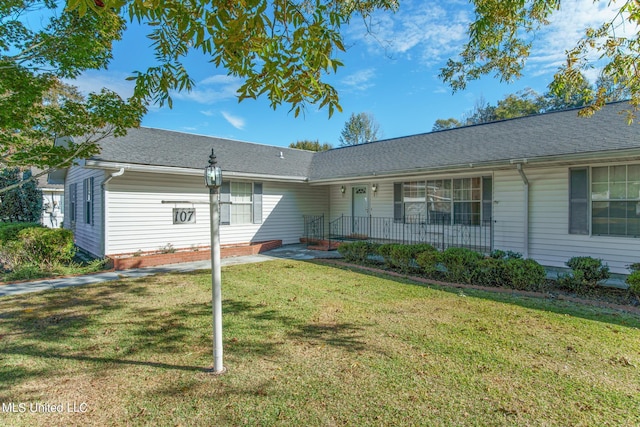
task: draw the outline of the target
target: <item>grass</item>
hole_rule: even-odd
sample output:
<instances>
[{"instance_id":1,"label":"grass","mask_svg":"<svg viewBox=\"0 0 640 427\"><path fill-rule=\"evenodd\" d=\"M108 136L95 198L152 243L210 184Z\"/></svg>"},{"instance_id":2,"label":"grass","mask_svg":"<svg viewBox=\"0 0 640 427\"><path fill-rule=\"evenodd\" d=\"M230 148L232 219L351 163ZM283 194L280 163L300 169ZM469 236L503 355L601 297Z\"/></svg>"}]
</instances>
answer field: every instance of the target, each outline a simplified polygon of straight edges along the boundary
<instances>
[{"instance_id":1,"label":"grass","mask_svg":"<svg viewBox=\"0 0 640 427\"><path fill-rule=\"evenodd\" d=\"M59 277L64 276L80 275L93 273L101 271L105 269L105 259L95 259L90 261L76 260L66 264L57 263L48 268L34 264L28 264L22 265L14 270L0 273L0 282L9 282Z\"/></svg>"},{"instance_id":2,"label":"grass","mask_svg":"<svg viewBox=\"0 0 640 427\"><path fill-rule=\"evenodd\" d=\"M210 275L206 272L151 277L0 299L0 402L5 404L5 413L0 412L0 426L115 425L193 426L297 425L542 426L640 425L640 318L633 315L562 302L470 291L463 293L320 264L287 260L223 268L223 308L226 375L214 377L203 370L212 365ZM87 410L83 413L30 413L30 404L70 405ZM16 412L6 412L10 402L15 403ZM25 405L25 413L18 412L20 402Z\"/></svg>"}]
</instances>

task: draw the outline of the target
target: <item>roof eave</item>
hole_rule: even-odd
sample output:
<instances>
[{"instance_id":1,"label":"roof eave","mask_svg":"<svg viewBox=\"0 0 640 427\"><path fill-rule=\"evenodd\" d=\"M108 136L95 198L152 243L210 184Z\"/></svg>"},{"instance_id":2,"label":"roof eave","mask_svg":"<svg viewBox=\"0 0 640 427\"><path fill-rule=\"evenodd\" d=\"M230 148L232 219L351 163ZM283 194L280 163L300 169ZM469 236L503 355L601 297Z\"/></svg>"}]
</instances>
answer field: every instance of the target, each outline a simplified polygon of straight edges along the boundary
<instances>
[{"instance_id":1,"label":"roof eave","mask_svg":"<svg viewBox=\"0 0 640 427\"><path fill-rule=\"evenodd\" d=\"M115 170L124 169L127 171L153 173L158 173L174 175L193 176L203 176L204 169L151 165L132 164L128 163L94 160L88 159L83 166L87 168L96 169ZM254 173L230 171L223 170L223 176L265 181L303 183L307 182L309 178L302 176L286 176Z\"/></svg>"},{"instance_id":2,"label":"roof eave","mask_svg":"<svg viewBox=\"0 0 640 427\"><path fill-rule=\"evenodd\" d=\"M337 177L308 180L311 185L324 185L336 183L367 181L374 179L389 179L438 174L445 172L455 174L473 171L483 172L493 170L513 168L516 164L553 166L574 164L587 162L592 163L605 163L622 158L626 161L640 161L640 146L639 148L566 154L546 156L506 159L501 160L423 168L386 171L364 175L342 175Z\"/></svg>"}]
</instances>

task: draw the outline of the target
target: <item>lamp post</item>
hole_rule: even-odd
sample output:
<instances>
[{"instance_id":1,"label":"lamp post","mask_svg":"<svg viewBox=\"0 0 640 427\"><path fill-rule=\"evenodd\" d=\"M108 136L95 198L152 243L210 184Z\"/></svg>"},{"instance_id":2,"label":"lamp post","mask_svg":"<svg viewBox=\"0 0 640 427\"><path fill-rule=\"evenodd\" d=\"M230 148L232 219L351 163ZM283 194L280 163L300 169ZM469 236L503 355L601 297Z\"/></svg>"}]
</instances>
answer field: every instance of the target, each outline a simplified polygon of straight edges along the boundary
<instances>
[{"instance_id":1,"label":"lamp post","mask_svg":"<svg viewBox=\"0 0 640 427\"><path fill-rule=\"evenodd\" d=\"M218 375L223 374L226 370L223 365L222 322L221 274L220 257L219 214L219 189L222 184L222 177L221 168L217 166L217 162L213 148L209 160L209 166L205 168L205 183L209 189L210 197L210 224L211 248L212 301L213 333L213 350L214 364L212 373Z\"/></svg>"}]
</instances>

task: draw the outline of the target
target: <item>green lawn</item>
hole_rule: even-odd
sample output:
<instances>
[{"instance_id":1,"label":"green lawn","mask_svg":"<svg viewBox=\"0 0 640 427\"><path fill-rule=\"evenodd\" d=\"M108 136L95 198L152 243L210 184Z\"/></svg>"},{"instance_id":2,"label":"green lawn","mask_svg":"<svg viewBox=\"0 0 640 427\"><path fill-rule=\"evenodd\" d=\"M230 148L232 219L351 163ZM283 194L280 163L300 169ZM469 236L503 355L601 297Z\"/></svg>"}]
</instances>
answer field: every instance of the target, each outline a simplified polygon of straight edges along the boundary
<instances>
[{"instance_id":1,"label":"green lawn","mask_svg":"<svg viewBox=\"0 0 640 427\"><path fill-rule=\"evenodd\" d=\"M211 426L262 425L305 426L361 425L472 426L530 425L535 426L640 426L640 317L568 303L473 291L455 291L308 262L275 261L223 268L223 300L225 364L229 371L219 378L203 371L212 365L210 273L158 276L0 299L0 403L0 426L96 425ZM63 405L64 414L46 413L38 404Z\"/></svg>"}]
</instances>

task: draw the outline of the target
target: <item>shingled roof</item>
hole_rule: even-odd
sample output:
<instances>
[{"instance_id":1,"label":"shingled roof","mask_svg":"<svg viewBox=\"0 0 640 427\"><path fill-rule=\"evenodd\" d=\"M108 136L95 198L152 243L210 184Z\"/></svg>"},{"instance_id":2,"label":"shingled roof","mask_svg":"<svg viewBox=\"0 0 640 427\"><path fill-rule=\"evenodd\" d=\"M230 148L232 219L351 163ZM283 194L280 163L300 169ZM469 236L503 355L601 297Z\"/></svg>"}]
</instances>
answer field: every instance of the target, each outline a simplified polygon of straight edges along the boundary
<instances>
[{"instance_id":1,"label":"shingled roof","mask_svg":"<svg viewBox=\"0 0 640 427\"><path fill-rule=\"evenodd\" d=\"M125 138L106 138L101 144L102 152L88 160L87 164L127 164L195 169L202 169L207 165L208 155L213 147L223 171L241 174L302 179L320 183L347 179L386 176L475 167L499 167L522 161L531 162L625 153L629 150L635 150L635 155L640 155L640 125L626 125L624 114L631 107L625 102L609 104L590 118L579 117L575 109L378 141L316 153L307 151L143 127L130 130Z\"/></svg>"},{"instance_id":2,"label":"shingled roof","mask_svg":"<svg viewBox=\"0 0 640 427\"><path fill-rule=\"evenodd\" d=\"M142 127L128 130L126 137L108 138L100 142L101 152L89 159L88 163L103 162L196 169L204 169L208 164L209 155L213 147L220 165L224 171L242 174L256 174L287 177L307 177L314 152L259 144L151 128Z\"/></svg>"},{"instance_id":3,"label":"shingled roof","mask_svg":"<svg viewBox=\"0 0 640 427\"><path fill-rule=\"evenodd\" d=\"M391 175L423 171L492 165L511 162L515 160L542 161L558 156L583 155L640 148L640 124L627 125L623 113L631 108L627 102L609 104L589 118L579 117L576 109L519 118L373 142L354 146L344 147L320 153L314 157L309 177L310 181L318 181L362 177Z\"/></svg>"}]
</instances>

